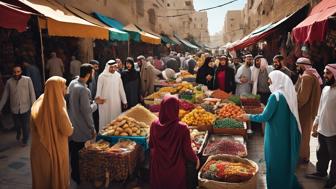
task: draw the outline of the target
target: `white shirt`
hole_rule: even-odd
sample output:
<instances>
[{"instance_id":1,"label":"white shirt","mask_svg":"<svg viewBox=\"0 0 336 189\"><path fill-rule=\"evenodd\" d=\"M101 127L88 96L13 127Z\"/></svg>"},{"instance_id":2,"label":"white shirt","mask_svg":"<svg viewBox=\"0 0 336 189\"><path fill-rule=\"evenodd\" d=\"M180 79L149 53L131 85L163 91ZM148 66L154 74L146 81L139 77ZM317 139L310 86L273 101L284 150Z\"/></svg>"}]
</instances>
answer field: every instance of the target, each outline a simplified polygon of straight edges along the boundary
<instances>
[{"instance_id":1,"label":"white shirt","mask_svg":"<svg viewBox=\"0 0 336 189\"><path fill-rule=\"evenodd\" d=\"M317 115L315 119L314 124L318 124L318 133L319 133L327 137L335 136L336 134L336 117L335 113L336 103L336 87L325 86L322 92L322 93L319 106Z\"/></svg>"}]
</instances>

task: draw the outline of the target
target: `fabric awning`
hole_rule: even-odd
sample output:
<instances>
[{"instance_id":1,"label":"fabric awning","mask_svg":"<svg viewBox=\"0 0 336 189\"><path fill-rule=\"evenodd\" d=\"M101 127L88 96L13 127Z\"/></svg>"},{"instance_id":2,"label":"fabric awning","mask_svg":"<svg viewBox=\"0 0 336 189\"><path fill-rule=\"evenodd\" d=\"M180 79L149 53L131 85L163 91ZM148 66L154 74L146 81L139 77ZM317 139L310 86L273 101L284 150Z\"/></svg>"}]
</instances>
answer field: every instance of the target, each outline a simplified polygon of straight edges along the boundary
<instances>
[{"instance_id":1,"label":"fabric awning","mask_svg":"<svg viewBox=\"0 0 336 189\"><path fill-rule=\"evenodd\" d=\"M175 36L181 43L190 48L194 49L198 49L199 48L188 41L181 38L176 35Z\"/></svg>"},{"instance_id":2,"label":"fabric awning","mask_svg":"<svg viewBox=\"0 0 336 189\"><path fill-rule=\"evenodd\" d=\"M39 18L39 23L43 23L44 20L50 36L58 36L79 37L88 38L105 39L109 39L109 30L105 28L95 25L83 19L76 16L69 11L67 9L56 2L52 1L42 0L19 0L24 4L32 8L46 17L47 18L43 19Z\"/></svg>"},{"instance_id":3,"label":"fabric awning","mask_svg":"<svg viewBox=\"0 0 336 189\"><path fill-rule=\"evenodd\" d=\"M109 26L88 14L79 10L78 9L68 5L65 5L66 8L73 13L83 19L91 23L101 27L105 28L109 30L109 39L113 41L115 40L118 41L128 41L129 36L128 33L115 28Z\"/></svg>"},{"instance_id":4,"label":"fabric awning","mask_svg":"<svg viewBox=\"0 0 336 189\"><path fill-rule=\"evenodd\" d=\"M181 45L182 44L176 37L172 36L169 37L169 38L174 41L177 45Z\"/></svg>"},{"instance_id":5,"label":"fabric awning","mask_svg":"<svg viewBox=\"0 0 336 189\"><path fill-rule=\"evenodd\" d=\"M168 36L167 35L161 34L161 38L162 42L166 43L167 44L175 45L178 44L174 41Z\"/></svg>"},{"instance_id":6,"label":"fabric awning","mask_svg":"<svg viewBox=\"0 0 336 189\"><path fill-rule=\"evenodd\" d=\"M328 23L327 22L328 18L335 14L336 12L336 0L323 0L315 6L312 10L307 18L300 23L293 29L292 34L294 39L297 43L301 43L317 41L324 41L328 27Z\"/></svg>"},{"instance_id":7,"label":"fabric awning","mask_svg":"<svg viewBox=\"0 0 336 189\"><path fill-rule=\"evenodd\" d=\"M266 38L275 32L281 30L286 30L286 28L290 28L296 26L292 24L298 23L301 19L302 21L304 17L304 13L307 8L306 4L304 7L293 13L276 22L267 24L256 29L246 36L240 40L231 44L231 46L230 50L234 49L235 50L242 49L249 46L254 44Z\"/></svg>"},{"instance_id":8,"label":"fabric awning","mask_svg":"<svg viewBox=\"0 0 336 189\"><path fill-rule=\"evenodd\" d=\"M28 21L30 18L32 14L36 14L28 10L23 6L21 5L24 5L19 3L13 4L6 3L0 1L0 27L6 28L9 29L15 29L20 32L22 32L26 30Z\"/></svg>"},{"instance_id":9,"label":"fabric awning","mask_svg":"<svg viewBox=\"0 0 336 189\"><path fill-rule=\"evenodd\" d=\"M155 44L161 44L161 39L158 37L154 35L147 32L143 31L136 26L137 25L132 24L128 24L128 25L124 27L124 31L125 30L129 32L130 32L130 36L133 40L138 42L141 41L146 43Z\"/></svg>"}]
</instances>

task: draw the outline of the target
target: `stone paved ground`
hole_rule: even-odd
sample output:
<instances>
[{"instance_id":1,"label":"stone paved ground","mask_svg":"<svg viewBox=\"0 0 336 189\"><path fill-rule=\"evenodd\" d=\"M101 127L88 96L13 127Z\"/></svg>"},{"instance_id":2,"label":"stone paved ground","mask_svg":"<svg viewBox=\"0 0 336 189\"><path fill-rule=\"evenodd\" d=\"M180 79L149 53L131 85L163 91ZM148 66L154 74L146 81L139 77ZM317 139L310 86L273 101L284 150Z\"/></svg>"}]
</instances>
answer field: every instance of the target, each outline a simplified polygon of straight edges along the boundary
<instances>
[{"instance_id":1,"label":"stone paved ground","mask_svg":"<svg viewBox=\"0 0 336 189\"><path fill-rule=\"evenodd\" d=\"M31 177L29 153L30 153L30 147L22 147L16 142L15 137L15 132L11 131L12 132L0 132L0 189L27 189L31 188ZM263 138L260 133L256 133L256 134L248 139L248 145L247 145L249 154L248 158L254 161L259 164L260 170L258 182L258 189L264 189L266 184L265 179L265 165L263 155ZM301 182L305 189L318 189L323 188L323 182L319 181L311 180L304 178L304 174L308 172L313 172L315 168L316 158L315 151L317 144L317 140L314 138L312 138L311 143L311 161L312 163L305 167L299 167L297 173L300 182ZM132 182L122 183L114 183L110 185L110 189L128 188L126 189L137 188L149 188L147 183L141 184L137 186L136 182L133 180ZM78 188L87 189L94 188L91 184L86 184ZM72 183L72 188L76 188Z\"/></svg>"}]
</instances>

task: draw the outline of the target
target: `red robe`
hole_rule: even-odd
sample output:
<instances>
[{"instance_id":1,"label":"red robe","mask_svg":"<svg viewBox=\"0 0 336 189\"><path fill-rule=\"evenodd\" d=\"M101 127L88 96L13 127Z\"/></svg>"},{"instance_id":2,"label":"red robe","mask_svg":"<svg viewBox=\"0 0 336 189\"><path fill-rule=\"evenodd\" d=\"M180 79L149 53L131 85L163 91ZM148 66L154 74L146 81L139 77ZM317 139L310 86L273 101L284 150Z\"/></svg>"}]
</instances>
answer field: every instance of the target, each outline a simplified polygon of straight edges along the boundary
<instances>
[{"instance_id":1,"label":"red robe","mask_svg":"<svg viewBox=\"0 0 336 189\"><path fill-rule=\"evenodd\" d=\"M191 147L190 131L185 124L179 122L178 116L179 108L178 100L174 97L170 96L166 96L162 102L158 120L154 121L151 126L150 133L150 137L149 141L151 158L150 165L150 185L151 189L187 189L186 165L186 161L193 161L196 165L197 157Z\"/></svg>"}]
</instances>

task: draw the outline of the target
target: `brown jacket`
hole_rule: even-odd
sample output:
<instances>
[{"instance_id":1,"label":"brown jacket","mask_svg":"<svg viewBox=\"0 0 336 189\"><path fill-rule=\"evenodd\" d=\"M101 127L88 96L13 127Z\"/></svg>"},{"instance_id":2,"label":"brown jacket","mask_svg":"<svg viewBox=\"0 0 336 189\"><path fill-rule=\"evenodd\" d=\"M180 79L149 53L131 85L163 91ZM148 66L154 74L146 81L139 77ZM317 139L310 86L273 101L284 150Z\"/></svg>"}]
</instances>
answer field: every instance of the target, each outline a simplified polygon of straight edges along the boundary
<instances>
[{"instance_id":1,"label":"brown jacket","mask_svg":"<svg viewBox=\"0 0 336 189\"><path fill-rule=\"evenodd\" d=\"M296 88L298 101L298 108L299 114L302 133L301 139L300 150L300 158L305 160L309 160L310 154L310 147L309 145L312 127L313 121L317 113L320 99L321 91L319 80L312 74L304 73L298 80L296 84Z\"/></svg>"},{"instance_id":2,"label":"brown jacket","mask_svg":"<svg viewBox=\"0 0 336 189\"><path fill-rule=\"evenodd\" d=\"M140 71L141 83L141 93L144 97L149 95L153 93L154 91L154 86L155 74L154 70L155 70L153 66L148 62L147 62L143 64Z\"/></svg>"}]
</instances>

